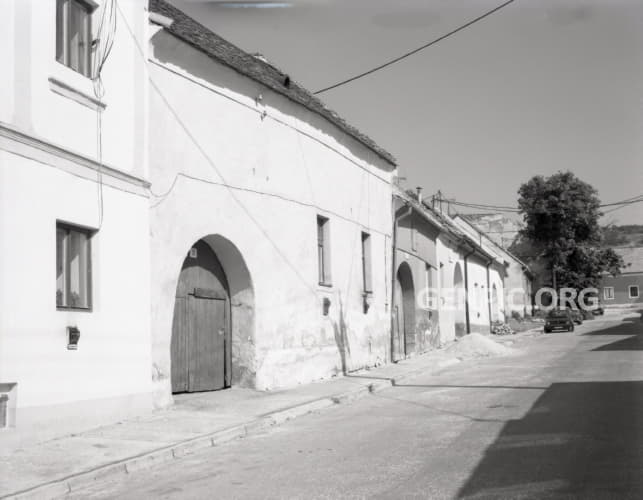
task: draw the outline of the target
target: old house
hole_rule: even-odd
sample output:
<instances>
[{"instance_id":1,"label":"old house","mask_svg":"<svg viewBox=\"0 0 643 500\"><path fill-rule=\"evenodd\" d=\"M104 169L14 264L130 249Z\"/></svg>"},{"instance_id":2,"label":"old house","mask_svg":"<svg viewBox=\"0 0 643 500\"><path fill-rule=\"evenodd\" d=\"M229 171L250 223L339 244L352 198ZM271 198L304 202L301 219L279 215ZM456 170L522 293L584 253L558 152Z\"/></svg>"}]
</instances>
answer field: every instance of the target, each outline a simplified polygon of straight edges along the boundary
<instances>
[{"instance_id":1,"label":"old house","mask_svg":"<svg viewBox=\"0 0 643 500\"><path fill-rule=\"evenodd\" d=\"M496 256L488 251L473 239L469 239L470 246L462 245L466 249L463 257L461 274L463 275L464 285L467 295L467 314L466 321L467 333L475 332L482 333L488 333L491 327L491 323L497 321L504 321L503 304L503 289L502 278Z\"/></svg>"},{"instance_id":2,"label":"old house","mask_svg":"<svg viewBox=\"0 0 643 500\"><path fill-rule=\"evenodd\" d=\"M604 275L600 287L600 300L605 307L616 306L627 306L636 307L643 304L643 247L617 247L613 250L622 257L625 265L619 276Z\"/></svg>"},{"instance_id":3,"label":"old house","mask_svg":"<svg viewBox=\"0 0 643 500\"><path fill-rule=\"evenodd\" d=\"M7 411L0 421L15 429L2 440L42 437L82 429L171 403L173 393L222 389L234 385L264 389L295 385L390 361L391 233L391 180L397 169L393 157L326 107L288 75L261 58L246 54L163 1L65 0L45 2L9 0L0 4L0 60L8 71L0 83L0 388Z\"/></svg>"},{"instance_id":4,"label":"old house","mask_svg":"<svg viewBox=\"0 0 643 500\"><path fill-rule=\"evenodd\" d=\"M162 0L150 1L152 32L150 43L150 129L152 354L156 404L168 404L172 393L220 389L236 385L263 389L290 386L381 363L390 359L391 233L391 177L397 172L393 157L347 123L288 75L260 57L247 54Z\"/></svg>"},{"instance_id":5,"label":"old house","mask_svg":"<svg viewBox=\"0 0 643 500\"><path fill-rule=\"evenodd\" d=\"M504 279L506 275L506 266L499 247L481 236L479 232L466 221L454 218L423 202L419 188L417 194L395 188L394 193L394 274L392 322L392 339L393 359L398 359L454 340L471 332L489 333L492 322L504 321Z\"/></svg>"},{"instance_id":6,"label":"old house","mask_svg":"<svg viewBox=\"0 0 643 500\"><path fill-rule=\"evenodd\" d=\"M112 21L117 14L129 24L137 37L144 38L147 28L146 2L138 0L116 3L112 1L74 0L7 0L0 3L0 61L4 72L0 82L0 303L0 392L8 396L6 412L0 420L14 430L1 435L3 440L44 437L127 416L151 408L149 285L149 203L146 140L146 81L136 49L127 30L114 30Z\"/></svg>"},{"instance_id":7,"label":"old house","mask_svg":"<svg viewBox=\"0 0 643 500\"><path fill-rule=\"evenodd\" d=\"M394 193L394 225L393 242L394 248L393 263L394 279L392 289L392 359L397 360L439 346L440 342L437 296L437 265L436 242L442 226L421 203L421 190L415 195L396 189Z\"/></svg>"},{"instance_id":8,"label":"old house","mask_svg":"<svg viewBox=\"0 0 643 500\"><path fill-rule=\"evenodd\" d=\"M487 231L488 225L479 222L486 219L476 215L472 216L465 214L455 216L456 221L460 221L461 227L468 227L476 232L470 232L472 236L476 235L481 245L490 253L494 253L497 263L491 276L503 282L504 296L498 300L498 304L502 303L502 310L494 305L496 301L492 302L492 311L496 311L497 317L491 319L498 321L509 318L513 315L523 317L531 314L533 298L533 283L534 275L530 268L523 262L501 245L497 237L492 237L496 233L491 229L491 234Z\"/></svg>"}]
</instances>

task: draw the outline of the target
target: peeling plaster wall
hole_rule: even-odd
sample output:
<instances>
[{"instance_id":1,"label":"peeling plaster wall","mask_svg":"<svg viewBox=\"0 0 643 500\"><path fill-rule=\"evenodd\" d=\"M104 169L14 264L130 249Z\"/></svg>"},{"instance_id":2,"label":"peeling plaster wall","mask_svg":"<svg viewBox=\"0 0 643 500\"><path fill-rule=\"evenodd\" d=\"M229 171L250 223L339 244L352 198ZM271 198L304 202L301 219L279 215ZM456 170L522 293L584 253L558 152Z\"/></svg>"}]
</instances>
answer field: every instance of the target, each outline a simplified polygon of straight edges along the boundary
<instances>
[{"instance_id":1,"label":"peeling plaster wall","mask_svg":"<svg viewBox=\"0 0 643 500\"><path fill-rule=\"evenodd\" d=\"M402 262L408 263L411 269L415 293L415 353L420 353L438 347L441 343L439 324L438 303L429 303L427 291L431 288L436 289L439 285L436 266L437 266L436 241L438 230L417 213L413 212L411 215L401 220L397 229L397 244L396 261L398 269ZM427 264L430 268L427 281Z\"/></svg>"},{"instance_id":2,"label":"peeling plaster wall","mask_svg":"<svg viewBox=\"0 0 643 500\"><path fill-rule=\"evenodd\" d=\"M151 213L152 297L152 354L156 369L156 404L162 406L171 402L170 372L170 346L173 304L179 268L192 243L211 234L230 243L240 255L252 281L252 299L241 305L233 295L233 336L238 339L239 351L233 351L233 383L263 389L291 386L337 375L343 371L376 365L389 360L391 231L391 176L396 172L391 165L317 115L206 57L195 49L161 30L152 39L151 75L164 97L151 90L150 105L152 119L150 167L153 193ZM316 215L329 218L332 287L318 286ZM371 234L373 292L371 306L365 314L362 284L361 231ZM253 320L244 324L234 320L234 308L252 308L253 315L239 315ZM229 279L236 266L220 258ZM323 298L331 300L328 317L322 314Z\"/></svg>"}]
</instances>

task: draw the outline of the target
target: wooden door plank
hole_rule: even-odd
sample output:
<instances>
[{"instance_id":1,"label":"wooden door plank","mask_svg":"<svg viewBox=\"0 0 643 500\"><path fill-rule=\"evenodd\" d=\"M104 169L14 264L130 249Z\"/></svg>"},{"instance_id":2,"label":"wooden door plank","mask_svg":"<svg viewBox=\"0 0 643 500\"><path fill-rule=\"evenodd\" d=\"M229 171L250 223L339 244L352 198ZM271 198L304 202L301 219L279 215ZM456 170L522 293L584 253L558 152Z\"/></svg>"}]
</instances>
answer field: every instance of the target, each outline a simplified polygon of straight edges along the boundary
<instances>
[{"instance_id":1,"label":"wooden door plank","mask_svg":"<svg viewBox=\"0 0 643 500\"><path fill-rule=\"evenodd\" d=\"M221 389L225 387L225 309L226 301L217 299L205 299L191 295L188 299L190 335L189 358L189 391L204 391Z\"/></svg>"},{"instance_id":2,"label":"wooden door plank","mask_svg":"<svg viewBox=\"0 0 643 500\"><path fill-rule=\"evenodd\" d=\"M187 312L187 299L176 297L175 302L171 342L171 384L173 393L188 391L188 335Z\"/></svg>"}]
</instances>

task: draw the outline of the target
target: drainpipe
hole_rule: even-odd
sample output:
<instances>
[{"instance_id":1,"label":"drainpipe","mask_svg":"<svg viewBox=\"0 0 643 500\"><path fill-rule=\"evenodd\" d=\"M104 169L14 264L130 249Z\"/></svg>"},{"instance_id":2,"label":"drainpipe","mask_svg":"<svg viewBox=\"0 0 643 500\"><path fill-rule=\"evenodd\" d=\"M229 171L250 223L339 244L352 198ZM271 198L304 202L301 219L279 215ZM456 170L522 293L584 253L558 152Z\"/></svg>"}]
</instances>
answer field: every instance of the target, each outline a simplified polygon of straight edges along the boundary
<instances>
[{"instance_id":1,"label":"drainpipe","mask_svg":"<svg viewBox=\"0 0 643 500\"><path fill-rule=\"evenodd\" d=\"M489 328L489 332L492 333L492 326L491 305L491 299L490 276L490 266L494 260L490 259L486 265L487 292L488 306Z\"/></svg>"},{"instance_id":2,"label":"drainpipe","mask_svg":"<svg viewBox=\"0 0 643 500\"><path fill-rule=\"evenodd\" d=\"M395 206L395 198L393 198L392 203L393 220L392 239L392 256L391 260L392 264L391 283L391 309L390 313L391 317L390 322L391 331L390 335L391 343L391 361L393 361L394 340L393 336L395 325L394 306L395 308L395 286L397 262L397 230L399 221L407 217L412 214L413 207L405 204L407 209L406 212L396 215Z\"/></svg>"},{"instance_id":3,"label":"drainpipe","mask_svg":"<svg viewBox=\"0 0 643 500\"><path fill-rule=\"evenodd\" d=\"M464 270L465 292L465 306L466 326L466 330L467 334L471 334L470 323L469 297L468 291L469 293L468 282L468 264L467 260L475 251L475 247L472 247L470 252L464 256Z\"/></svg>"}]
</instances>

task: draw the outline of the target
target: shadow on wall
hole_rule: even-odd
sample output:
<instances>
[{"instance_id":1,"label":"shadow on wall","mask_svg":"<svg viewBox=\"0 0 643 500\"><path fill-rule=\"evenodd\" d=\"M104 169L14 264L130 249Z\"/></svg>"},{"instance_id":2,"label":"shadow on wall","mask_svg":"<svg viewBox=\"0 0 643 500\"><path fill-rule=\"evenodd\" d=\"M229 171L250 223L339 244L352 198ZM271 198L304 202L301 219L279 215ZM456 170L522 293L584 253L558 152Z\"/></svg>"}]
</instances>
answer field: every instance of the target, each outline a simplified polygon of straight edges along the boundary
<instances>
[{"instance_id":1,"label":"shadow on wall","mask_svg":"<svg viewBox=\"0 0 643 500\"><path fill-rule=\"evenodd\" d=\"M552 384L535 403L525 417L507 422L494 443L487 449L483 458L459 493L457 497L497 498L643 498L643 453L640 440L643 435L643 421L640 417L640 409L643 402L643 381L626 382L589 382Z\"/></svg>"},{"instance_id":2,"label":"shadow on wall","mask_svg":"<svg viewBox=\"0 0 643 500\"><path fill-rule=\"evenodd\" d=\"M343 302L340 296L339 301L339 321L332 320L335 341L339 352L342 372L345 376L348 371L347 357L350 357L350 347L348 339L348 327L345 319L345 315L343 307Z\"/></svg>"}]
</instances>

